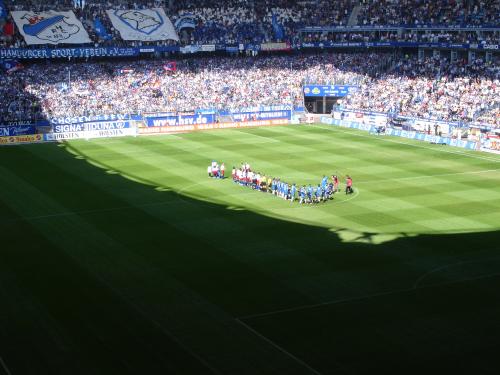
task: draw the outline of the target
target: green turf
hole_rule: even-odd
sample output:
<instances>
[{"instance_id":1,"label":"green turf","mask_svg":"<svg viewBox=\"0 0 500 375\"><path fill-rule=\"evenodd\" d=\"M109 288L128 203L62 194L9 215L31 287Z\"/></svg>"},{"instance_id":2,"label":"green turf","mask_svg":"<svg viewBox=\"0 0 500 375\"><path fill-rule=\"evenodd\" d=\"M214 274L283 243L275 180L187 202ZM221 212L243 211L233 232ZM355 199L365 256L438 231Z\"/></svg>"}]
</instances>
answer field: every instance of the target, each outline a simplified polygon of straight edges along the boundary
<instances>
[{"instance_id":1,"label":"green turf","mask_svg":"<svg viewBox=\"0 0 500 375\"><path fill-rule=\"evenodd\" d=\"M111 139L0 148L0 223L2 230L0 261L0 374L341 374L434 372L498 373L496 350L500 344L500 156L317 125L214 131L153 137ZM299 184L318 183L323 174L349 174L354 177L355 195L340 195L326 204L302 207L231 183L207 178L206 167L213 158L226 163L227 168L246 160L259 171Z\"/></svg>"}]
</instances>

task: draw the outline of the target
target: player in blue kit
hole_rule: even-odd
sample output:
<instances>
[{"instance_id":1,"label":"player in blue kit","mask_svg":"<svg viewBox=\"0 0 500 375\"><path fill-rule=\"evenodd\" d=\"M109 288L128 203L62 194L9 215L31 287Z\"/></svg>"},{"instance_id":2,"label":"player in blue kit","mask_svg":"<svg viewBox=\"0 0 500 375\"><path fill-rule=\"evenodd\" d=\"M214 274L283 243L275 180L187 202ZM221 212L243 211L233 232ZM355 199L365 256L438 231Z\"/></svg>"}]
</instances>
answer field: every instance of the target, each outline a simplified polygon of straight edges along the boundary
<instances>
[{"instance_id":1,"label":"player in blue kit","mask_svg":"<svg viewBox=\"0 0 500 375\"><path fill-rule=\"evenodd\" d=\"M293 184L291 188L291 202L294 202L296 194L296 184Z\"/></svg>"},{"instance_id":2,"label":"player in blue kit","mask_svg":"<svg viewBox=\"0 0 500 375\"><path fill-rule=\"evenodd\" d=\"M323 178L321 182L321 187L323 191L326 190L327 185L328 181L328 178L325 176L323 176Z\"/></svg>"},{"instance_id":3,"label":"player in blue kit","mask_svg":"<svg viewBox=\"0 0 500 375\"><path fill-rule=\"evenodd\" d=\"M313 199L313 196L314 190L310 183L307 188L307 196L308 200L307 198L308 203L312 203Z\"/></svg>"},{"instance_id":4,"label":"player in blue kit","mask_svg":"<svg viewBox=\"0 0 500 375\"><path fill-rule=\"evenodd\" d=\"M301 204L305 203L306 197L306 190L305 186L302 186L299 191L299 204Z\"/></svg>"},{"instance_id":5,"label":"player in blue kit","mask_svg":"<svg viewBox=\"0 0 500 375\"><path fill-rule=\"evenodd\" d=\"M238 183L242 186L246 186L258 191L270 193L283 199L288 200L292 203L298 200L300 204L306 203L310 204L329 201L328 200L333 199L332 195L335 191L335 183L329 183L328 178L323 174L320 183L314 186L311 184L299 186L296 183L290 184L278 178L252 171L248 163L243 163L241 168L233 167L231 174L234 182ZM223 162L219 168L218 162L214 161L207 169L208 175L212 177L223 177ZM352 180L348 177L349 181L346 185L352 184Z\"/></svg>"},{"instance_id":6,"label":"player in blue kit","mask_svg":"<svg viewBox=\"0 0 500 375\"><path fill-rule=\"evenodd\" d=\"M323 195L323 190L320 185L319 183L316 190L316 202L318 203L322 201Z\"/></svg>"}]
</instances>

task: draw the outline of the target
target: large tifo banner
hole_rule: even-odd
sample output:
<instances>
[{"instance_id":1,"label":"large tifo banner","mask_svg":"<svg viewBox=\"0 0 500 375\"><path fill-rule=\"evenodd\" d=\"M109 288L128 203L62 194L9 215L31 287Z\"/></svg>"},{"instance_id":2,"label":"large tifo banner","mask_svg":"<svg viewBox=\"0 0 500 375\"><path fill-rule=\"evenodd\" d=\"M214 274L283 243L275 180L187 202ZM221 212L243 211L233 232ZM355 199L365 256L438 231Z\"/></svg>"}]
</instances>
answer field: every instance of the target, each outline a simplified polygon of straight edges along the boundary
<instances>
[{"instance_id":1,"label":"large tifo banner","mask_svg":"<svg viewBox=\"0 0 500 375\"><path fill-rule=\"evenodd\" d=\"M37 13L29 11L12 11L11 14L20 32L28 45L45 44L57 44L61 43L70 44L82 44L91 42L88 35L81 22L77 19L72 11L59 12L51 11Z\"/></svg>"},{"instance_id":2,"label":"large tifo banner","mask_svg":"<svg viewBox=\"0 0 500 375\"><path fill-rule=\"evenodd\" d=\"M179 41L179 38L170 19L166 15L162 8L151 8L153 9L133 10L107 10L107 13L115 29L119 31L123 40L155 41L168 40L172 40Z\"/></svg>"}]
</instances>

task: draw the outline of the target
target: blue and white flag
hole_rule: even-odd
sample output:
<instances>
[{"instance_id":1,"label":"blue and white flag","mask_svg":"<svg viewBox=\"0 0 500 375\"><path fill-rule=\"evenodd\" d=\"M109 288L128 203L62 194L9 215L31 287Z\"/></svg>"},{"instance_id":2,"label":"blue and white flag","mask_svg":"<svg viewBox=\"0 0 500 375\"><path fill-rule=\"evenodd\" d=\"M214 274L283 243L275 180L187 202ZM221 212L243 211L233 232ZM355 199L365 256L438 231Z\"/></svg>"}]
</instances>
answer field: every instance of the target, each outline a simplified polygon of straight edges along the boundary
<instances>
[{"instance_id":1,"label":"blue and white flag","mask_svg":"<svg viewBox=\"0 0 500 375\"><path fill-rule=\"evenodd\" d=\"M108 15L115 29L119 31L123 40L155 41L166 40L172 40L179 41L179 38L170 19L166 15L162 8L151 8L153 9L133 10L107 10Z\"/></svg>"},{"instance_id":2,"label":"blue and white flag","mask_svg":"<svg viewBox=\"0 0 500 375\"><path fill-rule=\"evenodd\" d=\"M186 14L181 14L177 20L175 22L175 28L179 31L184 28L188 28L192 29L196 28L197 23L196 16L193 16L195 15L188 13L184 13Z\"/></svg>"},{"instance_id":3,"label":"blue and white flag","mask_svg":"<svg viewBox=\"0 0 500 375\"><path fill-rule=\"evenodd\" d=\"M60 12L51 11L43 12L19 11L12 11L12 16L20 32L28 45L41 44L57 44L61 43L70 44L82 44L91 42L88 35L81 22L77 19L72 11Z\"/></svg>"},{"instance_id":4,"label":"blue and white flag","mask_svg":"<svg viewBox=\"0 0 500 375\"><path fill-rule=\"evenodd\" d=\"M0 60L0 68L6 72L7 73L12 73L19 70L23 69L24 67L19 61L15 60Z\"/></svg>"},{"instance_id":5,"label":"blue and white flag","mask_svg":"<svg viewBox=\"0 0 500 375\"><path fill-rule=\"evenodd\" d=\"M278 21L277 16L278 15L274 14L272 16L272 25L276 40L283 40L285 35L283 27Z\"/></svg>"},{"instance_id":6,"label":"blue and white flag","mask_svg":"<svg viewBox=\"0 0 500 375\"><path fill-rule=\"evenodd\" d=\"M5 5L3 0L0 0L0 19L5 18L6 18L8 14L7 7Z\"/></svg>"},{"instance_id":7,"label":"blue and white flag","mask_svg":"<svg viewBox=\"0 0 500 375\"><path fill-rule=\"evenodd\" d=\"M112 38L112 36L108 34L107 30L106 29L98 17L94 21L94 28L96 32L96 33L101 39L106 40L111 40Z\"/></svg>"}]
</instances>

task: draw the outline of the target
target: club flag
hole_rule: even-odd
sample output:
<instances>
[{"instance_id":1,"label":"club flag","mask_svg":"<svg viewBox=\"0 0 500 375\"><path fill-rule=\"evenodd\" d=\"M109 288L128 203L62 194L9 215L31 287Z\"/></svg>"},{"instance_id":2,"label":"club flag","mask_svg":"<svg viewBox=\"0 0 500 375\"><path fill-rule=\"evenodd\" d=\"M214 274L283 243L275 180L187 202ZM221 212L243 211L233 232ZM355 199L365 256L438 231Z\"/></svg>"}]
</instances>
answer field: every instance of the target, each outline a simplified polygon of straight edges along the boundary
<instances>
[{"instance_id":1,"label":"club flag","mask_svg":"<svg viewBox=\"0 0 500 375\"><path fill-rule=\"evenodd\" d=\"M154 8L150 9L140 9L118 10L106 10L114 28L120 33L122 40L156 41L165 40L170 40L179 41L179 38L170 19L166 16L165 11L161 8Z\"/></svg>"},{"instance_id":2,"label":"club flag","mask_svg":"<svg viewBox=\"0 0 500 375\"><path fill-rule=\"evenodd\" d=\"M169 62L164 65L164 69L165 71L174 72L177 70L177 66L175 61L171 61L173 62Z\"/></svg>"},{"instance_id":3,"label":"club flag","mask_svg":"<svg viewBox=\"0 0 500 375\"><path fill-rule=\"evenodd\" d=\"M21 34L28 45L39 44L57 44L61 43L70 44L82 44L91 42L88 35L83 26L72 11L59 12L53 11L40 12L24 11L12 11L11 14Z\"/></svg>"},{"instance_id":4,"label":"club flag","mask_svg":"<svg viewBox=\"0 0 500 375\"><path fill-rule=\"evenodd\" d=\"M14 35L14 23L10 20L6 22L5 23L3 27L3 31L4 35L10 36Z\"/></svg>"},{"instance_id":5,"label":"club flag","mask_svg":"<svg viewBox=\"0 0 500 375\"><path fill-rule=\"evenodd\" d=\"M1 61L0 62L0 66L5 72L9 74L22 69L25 67L18 61L16 60L3 60Z\"/></svg>"},{"instance_id":6,"label":"club flag","mask_svg":"<svg viewBox=\"0 0 500 375\"><path fill-rule=\"evenodd\" d=\"M277 16L278 15L274 14L272 16L272 25L275 36L275 38L279 40L283 40L285 36L283 27L278 21Z\"/></svg>"},{"instance_id":7,"label":"club flag","mask_svg":"<svg viewBox=\"0 0 500 375\"><path fill-rule=\"evenodd\" d=\"M3 0L0 0L0 19L6 18L8 14L7 8Z\"/></svg>"},{"instance_id":8,"label":"club flag","mask_svg":"<svg viewBox=\"0 0 500 375\"><path fill-rule=\"evenodd\" d=\"M112 36L108 34L107 30L106 29L102 23L99 18L95 18L94 23L94 28L96 32L96 33L101 39L106 40L111 40L112 38Z\"/></svg>"}]
</instances>

